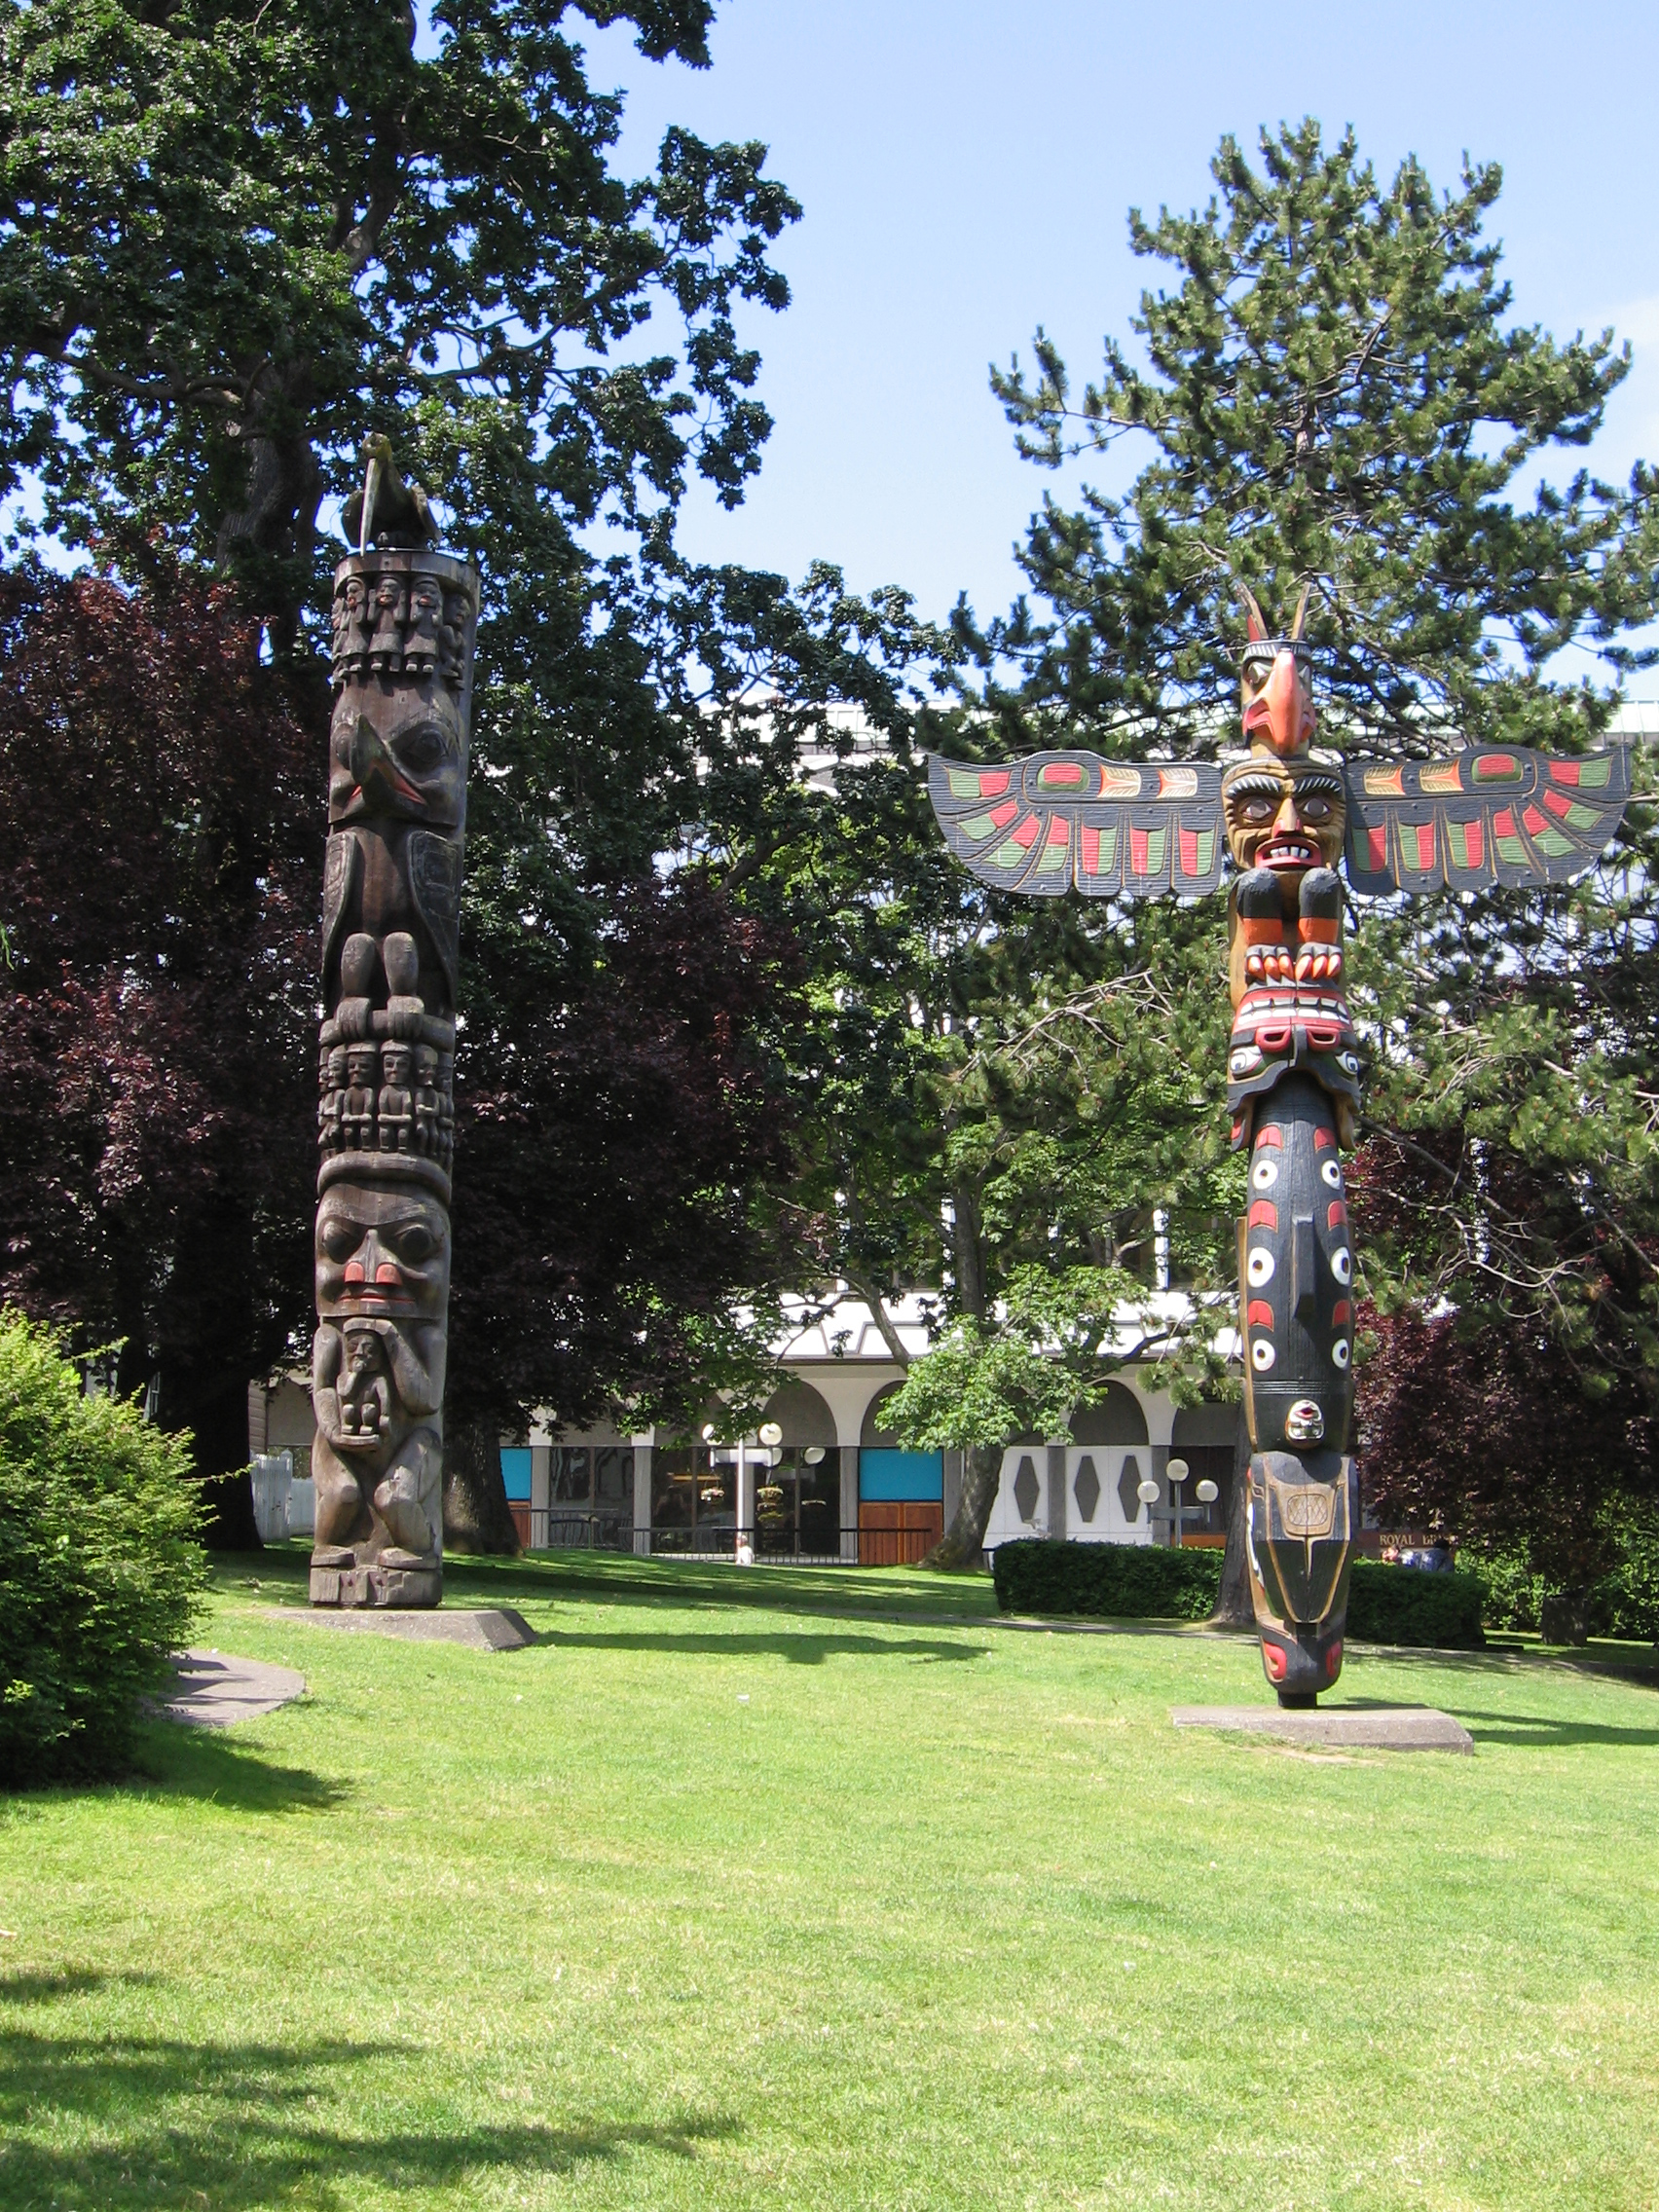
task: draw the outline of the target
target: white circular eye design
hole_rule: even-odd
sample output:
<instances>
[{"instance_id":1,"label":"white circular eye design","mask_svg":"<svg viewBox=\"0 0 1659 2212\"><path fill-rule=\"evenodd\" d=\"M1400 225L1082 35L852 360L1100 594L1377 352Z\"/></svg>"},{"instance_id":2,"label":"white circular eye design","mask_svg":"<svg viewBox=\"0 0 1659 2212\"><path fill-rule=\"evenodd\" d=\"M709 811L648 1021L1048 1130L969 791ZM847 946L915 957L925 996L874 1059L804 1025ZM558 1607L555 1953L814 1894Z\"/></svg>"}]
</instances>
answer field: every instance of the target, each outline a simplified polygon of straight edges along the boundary
<instances>
[{"instance_id":1,"label":"white circular eye design","mask_svg":"<svg viewBox=\"0 0 1659 2212\"><path fill-rule=\"evenodd\" d=\"M1345 1051L1337 1055L1338 1064L1345 1072L1353 1077L1357 1077L1359 1072L1359 1061L1353 1053Z\"/></svg>"},{"instance_id":2,"label":"white circular eye design","mask_svg":"<svg viewBox=\"0 0 1659 2212\"><path fill-rule=\"evenodd\" d=\"M1257 1160L1252 1168L1250 1180L1253 1188L1260 1190L1272 1188L1278 1180L1278 1166L1271 1158L1264 1157Z\"/></svg>"},{"instance_id":3,"label":"white circular eye design","mask_svg":"<svg viewBox=\"0 0 1659 2212\"><path fill-rule=\"evenodd\" d=\"M1347 1285L1351 1278L1351 1254L1347 1247L1340 1247L1332 1253L1330 1263L1333 1275L1340 1284Z\"/></svg>"},{"instance_id":4,"label":"white circular eye design","mask_svg":"<svg viewBox=\"0 0 1659 2212\"><path fill-rule=\"evenodd\" d=\"M1275 1364L1275 1348L1272 1342L1258 1337L1253 1343L1251 1348L1251 1359L1253 1367L1259 1372L1266 1372Z\"/></svg>"},{"instance_id":5,"label":"white circular eye design","mask_svg":"<svg viewBox=\"0 0 1659 2212\"><path fill-rule=\"evenodd\" d=\"M1346 1370L1350 1356L1350 1347L1347 1339L1340 1339L1333 1345L1331 1357L1339 1370Z\"/></svg>"},{"instance_id":6,"label":"white circular eye design","mask_svg":"<svg viewBox=\"0 0 1659 2212\"><path fill-rule=\"evenodd\" d=\"M1332 1190L1340 1190L1342 1186L1342 1172L1340 1163L1335 1158L1322 1162L1320 1170L1322 1179Z\"/></svg>"},{"instance_id":7,"label":"white circular eye design","mask_svg":"<svg viewBox=\"0 0 1659 2212\"><path fill-rule=\"evenodd\" d=\"M1257 1248L1250 1251L1247 1263L1247 1279L1251 1286L1258 1287L1269 1282L1274 1273L1274 1258L1267 1249Z\"/></svg>"}]
</instances>

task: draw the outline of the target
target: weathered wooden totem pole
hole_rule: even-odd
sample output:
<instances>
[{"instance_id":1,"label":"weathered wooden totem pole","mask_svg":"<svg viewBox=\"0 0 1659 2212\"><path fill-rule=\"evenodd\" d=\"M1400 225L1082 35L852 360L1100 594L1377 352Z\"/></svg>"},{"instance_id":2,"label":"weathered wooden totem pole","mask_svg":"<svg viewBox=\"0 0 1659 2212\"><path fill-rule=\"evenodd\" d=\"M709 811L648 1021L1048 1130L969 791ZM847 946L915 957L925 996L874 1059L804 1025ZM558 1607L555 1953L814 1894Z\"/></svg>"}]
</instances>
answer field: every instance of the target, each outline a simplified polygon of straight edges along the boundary
<instances>
[{"instance_id":1,"label":"weathered wooden totem pole","mask_svg":"<svg viewBox=\"0 0 1659 2212\"><path fill-rule=\"evenodd\" d=\"M949 846L982 881L1025 895L1115 898L1207 894L1220 886L1225 849L1237 868L1229 895L1230 986L1235 1012L1227 1073L1234 1146L1250 1151L1248 1213L1238 1225L1240 1333L1251 1460L1246 1521L1249 1572L1266 1674L1285 1705L1307 1705L1338 1679L1359 1498L1348 1440L1352 1403L1353 1262L1341 1153L1353 1145L1363 1067L1343 986L1341 859L1355 891L1382 894L1568 880L1591 866L1616 830L1630 788L1624 750L1558 760L1521 748L1473 748L1426 761L1350 759L1317 751L1305 589L1288 636L1272 636L1250 595L1242 668L1244 752L1224 764L1123 763L1081 752L1049 752L992 769L931 760L930 797Z\"/></svg>"},{"instance_id":2,"label":"weathered wooden totem pole","mask_svg":"<svg viewBox=\"0 0 1659 2212\"><path fill-rule=\"evenodd\" d=\"M324 885L318 1128L320 1161L314 1244L317 1315L313 1369L316 1515L310 1586L313 1604L431 1606L441 1601L442 1421L446 1363L459 915L478 578L467 563L428 549L435 533L424 493L399 481L384 439L366 445L367 484L347 506L347 528L359 546L335 571L328 837Z\"/></svg>"}]
</instances>

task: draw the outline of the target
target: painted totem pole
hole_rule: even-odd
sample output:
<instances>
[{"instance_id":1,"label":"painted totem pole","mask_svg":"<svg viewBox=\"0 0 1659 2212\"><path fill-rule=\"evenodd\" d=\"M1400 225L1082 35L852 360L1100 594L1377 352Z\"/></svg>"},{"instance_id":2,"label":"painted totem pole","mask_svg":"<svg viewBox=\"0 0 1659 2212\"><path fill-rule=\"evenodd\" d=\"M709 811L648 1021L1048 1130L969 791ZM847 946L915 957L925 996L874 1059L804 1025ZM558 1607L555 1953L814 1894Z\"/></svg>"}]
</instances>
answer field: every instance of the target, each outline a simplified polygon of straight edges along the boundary
<instances>
[{"instance_id":1,"label":"painted totem pole","mask_svg":"<svg viewBox=\"0 0 1659 2212\"><path fill-rule=\"evenodd\" d=\"M328 837L324 885L318 1128L320 1161L314 1245L317 1318L313 1367L316 1513L310 1589L313 1605L432 1606L442 1598L442 1415L446 1366L459 914L478 579L468 564L427 548L435 534L424 493L399 482L384 440L367 445L368 482L347 506L347 526L359 547L335 571Z\"/></svg>"},{"instance_id":2,"label":"painted totem pole","mask_svg":"<svg viewBox=\"0 0 1659 2212\"><path fill-rule=\"evenodd\" d=\"M1350 1454L1353 1264L1341 1154L1354 1143L1363 1068L1343 987L1341 860L1353 890L1381 894L1564 881L1589 868L1616 830L1629 791L1629 756L1620 750L1561 760L1519 748L1473 748L1428 761L1349 760L1318 751L1304 589L1289 635L1273 636L1250 595L1242 667L1244 751L1224 765L1111 761L1084 752L1048 752L994 769L931 760L930 796L949 847L984 882L1025 895L1119 898L1214 892L1227 853L1237 870L1229 893L1230 988L1235 1012L1227 1073L1234 1146L1250 1152L1248 1213L1238 1226L1240 1332L1251 1456L1246 1522L1250 1580L1266 1673L1284 1705L1308 1705L1340 1675L1351 1554L1359 1524L1358 1483Z\"/></svg>"}]
</instances>

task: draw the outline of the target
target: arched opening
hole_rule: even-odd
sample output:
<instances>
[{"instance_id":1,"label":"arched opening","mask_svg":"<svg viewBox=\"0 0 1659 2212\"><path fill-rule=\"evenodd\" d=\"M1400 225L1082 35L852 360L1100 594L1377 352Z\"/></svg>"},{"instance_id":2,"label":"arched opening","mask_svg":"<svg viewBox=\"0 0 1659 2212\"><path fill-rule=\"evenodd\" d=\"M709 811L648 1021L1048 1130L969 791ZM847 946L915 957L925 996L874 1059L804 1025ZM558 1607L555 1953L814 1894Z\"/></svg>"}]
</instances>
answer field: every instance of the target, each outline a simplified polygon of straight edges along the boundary
<instances>
[{"instance_id":1,"label":"arched opening","mask_svg":"<svg viewBox=\"0 0 1659 2212\"><path fill-rule=\"evenodd\" d=\"M1148 1429L1143 1409L1134 1394L1124 1383L1110 1382L1102 1399L1073 1412L1070 1423L1071 1440L1078 1446L1147 1446Z\"/></svg>"},{"instance_id":2,"label":"arched opening","mask_svg":"<svg viewBox=\"0 0 1659 2212\"><path fill-rule=\"evenodd\" d=\"M833 1417L824 1398L807 1382L791 1379L775 1391L760 1417L759 1428L774 1424L783 1432L779 1445L758 1447L755 1481L755 1547L757 1557L836 1560L840 1555L840 1458Z\"/></svg>"},{"instance_id":3,"label":"arched opening","mask_svg":"<svg viewBox=\"0 0 1659 2212\"><path fill-rule=\"evenodd\" d=\"M900 1385L895 1382L877 1394L867 1407L861 1427L859 1461L859 1556L862 1566L916 1564L942 1536L943 1454L907 1451L882 1419L882 1407Z\"/></svg>"}]
</instances>

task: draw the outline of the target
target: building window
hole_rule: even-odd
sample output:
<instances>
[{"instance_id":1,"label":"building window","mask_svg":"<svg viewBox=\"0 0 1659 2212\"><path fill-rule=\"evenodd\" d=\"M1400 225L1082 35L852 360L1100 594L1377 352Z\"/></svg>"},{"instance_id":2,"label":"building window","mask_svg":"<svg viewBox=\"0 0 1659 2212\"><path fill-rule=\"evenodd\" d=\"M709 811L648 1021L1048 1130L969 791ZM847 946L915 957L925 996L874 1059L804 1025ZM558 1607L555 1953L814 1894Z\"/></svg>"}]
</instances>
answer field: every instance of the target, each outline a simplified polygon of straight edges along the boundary
<instances>
[{"instance_id":1,"label":"building window","mask_svg":"<svg viewBox=\"0 0 1659 2212\"><path fill-rule=\"evenodd\" d=\"M774 1448L769 1466L765 1451L755 1454L755 1547L758 1556L835 1560L840 1557L840 1453L833 1447L808 1445Z\"/></svg>"},{"instance_id":2,"label":"building window","mask_svg":"<svg viewBox=\"0 0 1659 2212\"><path fill-rule=\"evenodd\" d=\"M630 1446L552 1446L549 1456L549 1489L544 1530L535 1530L544 1548L574 1548L632 1549L634 1456Z\"/></svg>"},{"instance_id":3,"label":"building window","mask_svg":"<svg viewBox=\"0 0 1659 2212\"><path fill-rule=\"evenodd\" d=\"M654 1450L652 1456L652 1551L734 1552L736 1541L736 1446L697 1445Z\"/></svg>"}]
</instances>

